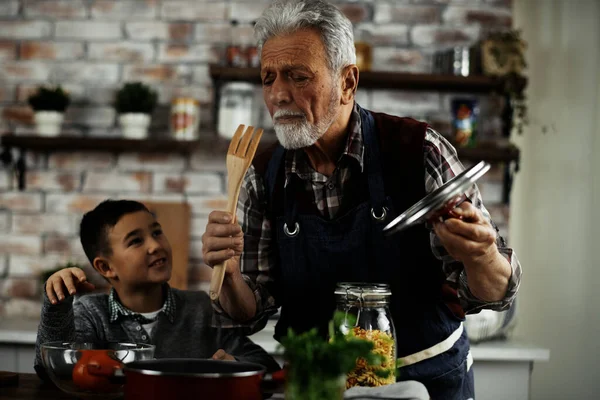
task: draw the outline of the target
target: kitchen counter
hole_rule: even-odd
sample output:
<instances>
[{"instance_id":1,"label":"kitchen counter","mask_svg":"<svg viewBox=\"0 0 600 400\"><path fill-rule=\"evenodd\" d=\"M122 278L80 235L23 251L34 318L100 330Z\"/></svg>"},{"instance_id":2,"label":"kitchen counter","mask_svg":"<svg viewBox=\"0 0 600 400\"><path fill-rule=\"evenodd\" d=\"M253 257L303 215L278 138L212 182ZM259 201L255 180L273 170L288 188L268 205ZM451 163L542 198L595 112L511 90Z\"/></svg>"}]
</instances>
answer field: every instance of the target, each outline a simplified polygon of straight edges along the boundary
<instances>
[{"instance_id":1,"label":"kitchen counter","mask_svg":"<svg viewBox=\"0 0 600 400\"><path fill-rule=\"evenodd\" d=\"M550 350L517 339L489 341L471 345L474 363L476 396L478 400L501 400L510 398L512 400L528 400L531 374L535 363L548 362L550 358ZM0 370L13 371L23 373L32 373L35 348L36 333L38 324L38 320L23 320L5 319L0 321ZM249 337L256 343L260 345L279 362L283 362L281 350L276 348L278 344L273 338L274 320L270 320L265 329Z\"/></svg>"}]
</instances>

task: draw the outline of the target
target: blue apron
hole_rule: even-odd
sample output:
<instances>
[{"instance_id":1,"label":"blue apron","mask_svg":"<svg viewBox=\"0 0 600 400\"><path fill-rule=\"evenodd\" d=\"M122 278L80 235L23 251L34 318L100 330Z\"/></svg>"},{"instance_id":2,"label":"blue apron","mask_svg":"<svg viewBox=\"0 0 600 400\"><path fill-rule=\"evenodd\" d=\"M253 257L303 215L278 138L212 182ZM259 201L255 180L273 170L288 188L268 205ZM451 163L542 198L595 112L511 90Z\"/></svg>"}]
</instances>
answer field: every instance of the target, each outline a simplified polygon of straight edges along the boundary
<instances>
[{"instance_id":1,"label":"blue apron","mask_svg":"<svg viewBox=\"0 0 600 400\"><path fill-rule=\"evenodd\" d=\"M406 313L406 309L415 299L404 296L402 289L393 287L403 262L394 263L393 260L402 260L398 243L402 238L397 235L386 237L381 230L389 220L394 207L390 198L386 197L381 170L381 162L374 121L370 112L360 109L365 148L364 170L367 175L367 200L332 220L326 220L317 215L299 213L296 199L304 189L294 174L284 189L284 215L274 215L275 223L273 230L278 244L279 264L274 273L281 309L280 318L275 328L275 339L287 334L288 327L300 333L317 326L324 335L335 308L334 289L337 282L375 282L390 283L392 290L391 312L395 327L398 357L418 352L442 341L458 328L463 320L451 313L441 299L436 298L418 309L416 313ZM474 397L473 371L467 368L468 339L465 331L451 349L441 354L400 369L399 380L417 380L425 384L433 400L466 400ZM268 194L272 195L276 177L284 166L284 150L280 145L275 151L268 165L265 177ZM433 293L438 287L434 285Z\"/></svg>"}]
</instances>

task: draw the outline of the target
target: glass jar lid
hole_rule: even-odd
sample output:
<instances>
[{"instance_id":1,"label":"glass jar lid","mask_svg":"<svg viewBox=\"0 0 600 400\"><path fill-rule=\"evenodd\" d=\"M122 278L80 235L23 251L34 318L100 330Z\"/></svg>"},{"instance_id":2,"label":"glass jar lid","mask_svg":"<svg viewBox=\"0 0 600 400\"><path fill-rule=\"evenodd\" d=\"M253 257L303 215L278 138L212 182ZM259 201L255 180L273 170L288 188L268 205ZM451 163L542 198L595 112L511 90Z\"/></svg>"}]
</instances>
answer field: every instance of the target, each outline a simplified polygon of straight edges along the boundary
<instances>
[{"instance_id":1,"label":"glass jar lid","mask_svg":"<svg viewBox=\"0 0 600 400\"><path fill-rule=\"evenodd\" d=\"M392 293L388 284L378 283L343 282L338 284L334 293L338 302L355 303L371 303L376 302L387 303Z\"/></svg>"}]
</instances>

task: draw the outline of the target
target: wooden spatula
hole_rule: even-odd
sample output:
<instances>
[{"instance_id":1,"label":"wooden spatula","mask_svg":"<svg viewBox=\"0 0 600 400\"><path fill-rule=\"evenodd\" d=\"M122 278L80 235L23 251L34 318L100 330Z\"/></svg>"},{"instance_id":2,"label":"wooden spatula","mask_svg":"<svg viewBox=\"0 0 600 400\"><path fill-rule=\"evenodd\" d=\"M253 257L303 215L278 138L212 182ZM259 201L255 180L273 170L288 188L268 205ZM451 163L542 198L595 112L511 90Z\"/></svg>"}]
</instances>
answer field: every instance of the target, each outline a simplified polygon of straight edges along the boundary
<instances>
[{"instance_id":1,"label":"wooden spatula","mask_svg":"<svg viewBox=\"0 0 600 400\"><path fill-rule=\"evenodd\" d=\"M262 135L263 129L256 129L252 126L248 126L244 133L244 125L239 125L233 137L229 146L226 160L226 164L228 176L228 200L227 211L233 215L233 219L232 223L235 223L235 218L239 193L243 179L252 161ZM209 294L211 299L215 300L219 297L225 273L225 263L214 265L210 285Z\"/></svg>"}]
</instances>

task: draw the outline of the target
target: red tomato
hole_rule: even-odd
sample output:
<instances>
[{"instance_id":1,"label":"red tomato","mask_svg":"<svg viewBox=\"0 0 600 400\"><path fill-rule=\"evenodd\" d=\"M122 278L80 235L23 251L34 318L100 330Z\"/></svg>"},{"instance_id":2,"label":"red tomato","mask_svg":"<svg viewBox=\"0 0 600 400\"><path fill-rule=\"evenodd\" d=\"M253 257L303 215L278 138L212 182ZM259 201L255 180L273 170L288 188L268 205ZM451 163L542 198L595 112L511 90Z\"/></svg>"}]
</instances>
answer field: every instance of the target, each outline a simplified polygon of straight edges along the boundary
<instances>
[{"instance_id":1,"label":"red tomato","mask_svg":"<svg viewBox=\"0 0 600 400\"><path fill-rule=\"evenodd\" d=\"M122 367L121 363L110 356L108 350L81 350L82 355L73 370L72 375L73 381L75 385L82 389L97 392L116 392L120 390L121 385L112 383L109 378L113 376L115 370Z\"/></svg>"}]
</instances>

